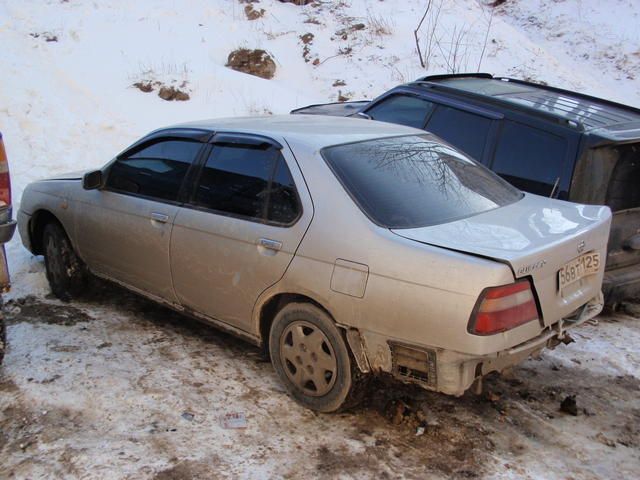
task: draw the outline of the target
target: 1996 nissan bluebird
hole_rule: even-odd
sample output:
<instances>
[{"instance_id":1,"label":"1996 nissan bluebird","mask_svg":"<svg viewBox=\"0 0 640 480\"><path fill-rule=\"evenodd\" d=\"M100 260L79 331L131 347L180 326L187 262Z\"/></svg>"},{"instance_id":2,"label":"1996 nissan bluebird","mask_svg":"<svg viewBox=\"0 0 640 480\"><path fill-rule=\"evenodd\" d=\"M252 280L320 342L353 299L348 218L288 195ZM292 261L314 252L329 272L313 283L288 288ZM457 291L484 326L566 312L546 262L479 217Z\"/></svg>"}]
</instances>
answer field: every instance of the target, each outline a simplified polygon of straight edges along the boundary
<instances>
[{"instance_id":1,"label":"1996 nissan bluebird","mask_svg":"<svg viewBox=\"0 0 640 480\"><path fill-rule=\"evenodd\" d=\"M88 271L266 347L277 373L295 400L312 409L328 412L351 406L357 401L369 374L387 372L404 381L458 396L489 372L505 368L563 340L566 331L601 312L601 287L611 215L607 207L580 205L522 193L436 137L419 130L390 124L321 116L278 117L203 121L157 130L139 140L100 170L62 176L33 183L24 192L18 217L20 234L26 247L35 254L43 254L52 291L65 300L82 291Z\"/></svg>"}]
</instances>

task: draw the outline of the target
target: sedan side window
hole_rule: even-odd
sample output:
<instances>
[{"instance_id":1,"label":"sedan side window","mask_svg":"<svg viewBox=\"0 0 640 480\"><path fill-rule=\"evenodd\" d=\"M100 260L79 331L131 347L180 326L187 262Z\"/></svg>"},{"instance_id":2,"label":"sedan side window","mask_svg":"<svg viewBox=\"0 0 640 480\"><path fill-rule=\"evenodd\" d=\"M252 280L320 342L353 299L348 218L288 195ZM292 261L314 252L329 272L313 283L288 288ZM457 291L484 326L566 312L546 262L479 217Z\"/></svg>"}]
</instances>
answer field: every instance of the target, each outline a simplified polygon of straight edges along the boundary
<instances>
[{"instance_id":1,"label":"sedan side window","mask_svg":"<svg viewBox=\"0 0 640 480\"><path fill-rule=\"evenodd\" d=\"M400 124L422 129L426 121L427 117L434 107L433 103L413 96L403 95L393 95L383 100L365 112L368 115L375 120Z\"/></svg>"},{"instance_id":2,"label":"sedan side window","mask_svg":"<svg viewBox=\"0 0 640 480\"><path fill-rule=\"evenodd\" d=\"M183 140L168 140L152 144L124 158L117 159L110 169L106 183L107 189L163 200L176 201L183 180L190 166L202 146L199 142Z\"/></svg>"},{"instance_id":3,"label":"sedan side window","mask_svg":"<svg viewBox=\"0 0 640 480\"><path fill-rule=\"evenodd\" d=\"M299 202L294 182L289 169L283 157L279 153L276 171L271 185L270 192L269 206L267 220L277 223L286 224L292 223L299 216Z\"/></svg>"},{"instance_id":4,"label":"sedan side window","mask_svg":"<svg viewBox=\"0 0 640 480\"><path fill-rule=\"evenodd\" d=\"M193 201L195 205L231 215L261 220L267 219L277 223L291 223L298 215L298 202L294 184L286 164L279 151L272 148L264 148L260 146L238 145L223 145L219 144L214 147L205 164L197 186Z\"/></svg>"}]
</instances>

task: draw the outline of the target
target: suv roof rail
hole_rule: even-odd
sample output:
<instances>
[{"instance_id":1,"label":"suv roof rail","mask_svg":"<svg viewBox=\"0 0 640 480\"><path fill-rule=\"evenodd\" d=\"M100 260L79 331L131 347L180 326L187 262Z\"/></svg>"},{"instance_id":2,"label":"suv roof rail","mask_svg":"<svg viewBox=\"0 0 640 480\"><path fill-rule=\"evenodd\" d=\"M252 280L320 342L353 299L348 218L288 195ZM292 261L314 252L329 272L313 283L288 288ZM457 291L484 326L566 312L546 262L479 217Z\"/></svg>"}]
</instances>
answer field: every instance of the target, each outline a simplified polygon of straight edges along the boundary
<instances>
[{"instance_id":1,"label":"suv roof rail","mask_svg":"<svg viewBox=\"0 0 640 480\"><path fill-rule=\"evenodd\" d=\"M436 83L441 80L464 78L492 79L498 81L502 81L524 85L539 89L567 95L589 101L610 106L640 115L640 109L627 105L601 98L574 91L551 86L539 83L508 77L495 77L488 73L460 73L456 74L444 74L421 77L410 83L433 82L440 87L445 87L445 85ZM478 93L466 91L480 97L487 98L491 96ZM531 111L535 109L527 109Z\"/></svg>"},{"instance_id":2,"label":"suv roof rail","mask_svg":"<svg viewBox=\"0 0 640 480\"><path fill-rule=\"evenodd\" d=\"M634 107L598 97L593 96L578 92L542 84L534 82L507 77L491 77L496 80L506 81L510 83L515 83L558 93L562 93L571 96L607 105L636 113L640 115L640 109Z\"/></svg>"},{"instance_id":3,"label":"suv roof rail","mask_svg":"<svg viewBox=\"0 0 640 480\"><path fill-rule=\"evenodd\" d=\"M428 80L419 79L406 85L417 86L433 89L440 92L452 94L465 97L496 106L522 112L539 117L548 121L552 121L581 131L585 131L585 126L581 122L574 120L570 120L560 115L516 103L510 102L498 97L460 89ZM435 76L442 78L451 78L451 76ZM433 76L428 78L434 78Z\"/></svg>"},{"instance_id":4,"label":"suv roof rail","mask_svg":"<svg viewBox=\"0 0 640 480\"><path fill-rule=\"evenodd\" d=\"M459 73L455 74L448 74L430 75L418 78L416 81L434 81L446 79L459 78L471 77L487 79L492 79L494 78L491 74L487 73Z\"/></svg>"}]
</instances>

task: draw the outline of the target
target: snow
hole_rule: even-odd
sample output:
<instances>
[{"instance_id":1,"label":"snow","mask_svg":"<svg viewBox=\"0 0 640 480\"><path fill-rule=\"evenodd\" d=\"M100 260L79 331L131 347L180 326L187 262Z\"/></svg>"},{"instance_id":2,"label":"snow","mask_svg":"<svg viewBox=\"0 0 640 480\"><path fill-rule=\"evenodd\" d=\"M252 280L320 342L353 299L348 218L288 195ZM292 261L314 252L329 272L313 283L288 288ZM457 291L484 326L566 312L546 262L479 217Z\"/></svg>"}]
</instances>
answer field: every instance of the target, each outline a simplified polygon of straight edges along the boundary
<instances>
[{"instance_id":1,"label":"snow","mask_svg":"<svg viewBox=\"0 0 640 480\"><path fill-rule=\"evenodd\" d=\"M14 208L19 208L21 193L29 182L51 175L101 166L140 136L160 126L211 117L284 113L295 107L336 100L340 94L353 99L372 98L394 86L426 74L444 73L451 62L451 39L462 34L457 66L462 69L537 80L640 107L640 4L635 0L510 0L493 9L481 0L433 0L432 9L441 11L434 37L441 43L431 54L427 72L420 67L412 34L424 10L426 1L410 0L399 2L374 0L319 2L303 7L272 0L251 4L267 13L260 19L249 21L244 14L245 4L228 0L112 0L106 3L86 0L6 0L0 3L0 125L10 162ZM80 402L83 411L103 409L114 416L113 403L139 400L126 394L149 350L145 347L120 364L121 351L101 350L90 368L86 359L50 353L38 340L40 336L65 345L64 333L51 326L13 325L10 333L23 345L9 357L17 363L10 373L54 359L73 369L74 385L62 380L60 389L35 388L30 394L33 405L41 405L37 395L60 394L48 401L68 405ZM638 379L638 330L633 322L622 321L581 329L579 342L569 347L603 377L625 375ZM13 287L8 299L33 294L41 298L48 293L42 260L30 256L16 235L7 247ZM295 436L297 422L311 422L306 436L333 420L318 419L294 405L280 392L275 378L260 367L247 378L270 378L259 392L266 400L257 401L262 423L269 424L272 401L287 406L293 416L285 422L288 436ZM271 81L233 71L225 66L229 52L241 48L263 48L275 58L278 70ZM272 474L283 457L259 466L258 460L241 463L246 456L234 434L217 430L197 438L224 446L219 455L227 453L253 472L237 467L236 474L258 478ZM196 400L221 405L237 395L251 395L243 381L233 381L225 395L213 392L191 400L175 392L164 398L159 391L149 392L152 408L164 412L168 400L172 409L193 408ZM103 442L87 432L75 445L88 444L89 451L103 450L117 456L115 439L128 424L136 425L136 419L126 415L106 422L111 435ZM185 86L191 98L185 102L168 102L131 86L142 80ZM148 366L149 385L170 385L177 390L186 372ZM111 381L113 395L91 399L76 397L75 385L94 386ZM130 462L115 463L122 473L142 476L169 463L169 454L160 462L145 464L146 471L125 471ZM192 350L168 347L179 359L175 368L193 369ZM127 324L118 314L92 306L93 315L103 314L108 319L102 328ZM198 411L192 429L208 430L214 413ZM108 336L113 344L128 341L118 333L91 330L91 342ZM526 474L546 478L548 464L531 461ZM576 363L556 350L545 358L568 368ZM325 434L346 435L348 421L339 420L336 427L326 427ZM621 459L626 447L619 447L612 459L628 467L638 456ZM301 34L314 34L305 62ZM223 372L233 371L235 363L222 352ZM143 458L151 453L140 445L128 454ZM515 478L522 475L506 469L500 475ZM92 464L85 454L78 453L85 466ZM280 443L272 438L268 445L277 451ZM428 38L428 28L422 30L422 46ZM48 366L32 375L49 375ZM255 422L245 435L255 436ZM204 368L205 354L196 362ZM362 22L365 29L352 28ZM347 85L334 86L339 79Z\"/></svg>"},{"instance_id":2,"label":"snow","mask_svg":"<svg viewBox=\"0 0 640 480\"><path fill-rule=\"evenodd\" d=\"M68 304L43 298L11 303L7 311L9 347L0 379L0 477L23 478L348 478L460 478L472 472L483 478L581 479L604 478L633 478L640 465L638 420L639 356L636 346L640 331L638 320L624 315L601 317L600 324L581 327L575 335L577 342L544 353L540 360L529 360L501 378L487 380L485 387L490 401L470 394L458 399L396 385L372 388L366 405L346 414L321 415L302 408L286 395L270 364L261 360L256 348L112 286L95 286L88 298ZM388 415L392 398L408 402L413 412L399 426L390 422ZM248 428L239 430L224 429L219 417L232 413L245 414ZM575 417L557 411L560 401L567 395L575 395L581 412ZM603 361L604 353L626 350L625 367ZM425 434L417 436L417 411L426 417Z\"/></svg>"}]
</instances>

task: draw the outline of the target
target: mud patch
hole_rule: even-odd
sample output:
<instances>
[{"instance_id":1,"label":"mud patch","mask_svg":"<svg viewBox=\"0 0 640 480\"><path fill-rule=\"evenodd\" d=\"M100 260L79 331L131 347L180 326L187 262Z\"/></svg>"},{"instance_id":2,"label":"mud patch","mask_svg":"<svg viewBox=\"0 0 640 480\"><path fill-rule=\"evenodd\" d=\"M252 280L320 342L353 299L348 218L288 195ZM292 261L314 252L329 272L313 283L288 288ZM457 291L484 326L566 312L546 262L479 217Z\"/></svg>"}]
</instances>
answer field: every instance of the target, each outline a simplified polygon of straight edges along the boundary
<instances>
[{"instance_id":1,"label":"mud patch","mask_svg":"<svg viewBox=\"0 0 640 480\"><path fill-rule=\"evenodd\" d=\"M79 323L89 322L94 319L82 310L70 304L61 304L45 301L32 296L28 296L21 299L7 302L3 309L6 323L10 325L21 323L73 326Z\"/></svg>"},{"instance_id":2,"label":"mud patch","mask_svg":"<svg viewBox=\"0 0 640 480\"><path fill-rule=\"evenodd\" d=\"M50 449L53 444L62 440L81 428L86 428L82 412L65 408L48 408L37 411L25 405L24 399L20 395L11 403L4 406L0 412L0 458L9 458L19 456L26 456L25 460L16 464L11 468L0 465L0 478L23 478L20 468L30 469L32 465L29 465L29 455L38 451L41 445L47 445ZM65 476L76 472L71 459L75 456L66 451L66 461L65 462L65 447L55 472L51 472L53 476Z\"/></svg>"},{"instance_id":3,"label":"mud patch","mask_svg":"<svg viewBox=\"0 0 640 480\"><path fill-rule=\"evenodd\" d=\"M364 407L364 415L358 416L356 422L362 434L372 433L379 451L373 453L378 458L390 453L404 463L413 464L412 470L417 471L423 466L427 472L460 478L475 478L487 473L493 464L494 443L491 438L492 430L486 426L500 415L481 398L471 394L458 399L435 393L425 391L415 386L400 384L391 379L383 377L375 381L368 399ZM371 432L371 426L385 425L394 435ZM482 411L482 416L474 415L474 411Z\"/></svg>"},{"instance_id":4,"label":"mud patch","mask_svg":"<svg viewBox=\"0 0 640 480\"><path fill-rule=\"evenodd\" d=\"M153 477L154 480L206 480L217 477L219 471L221 466L226 465L219 456L215 455L204 461L190 461L188 460L180 462L168 468L158 472Z\"/></svg>"}]
</instances>

